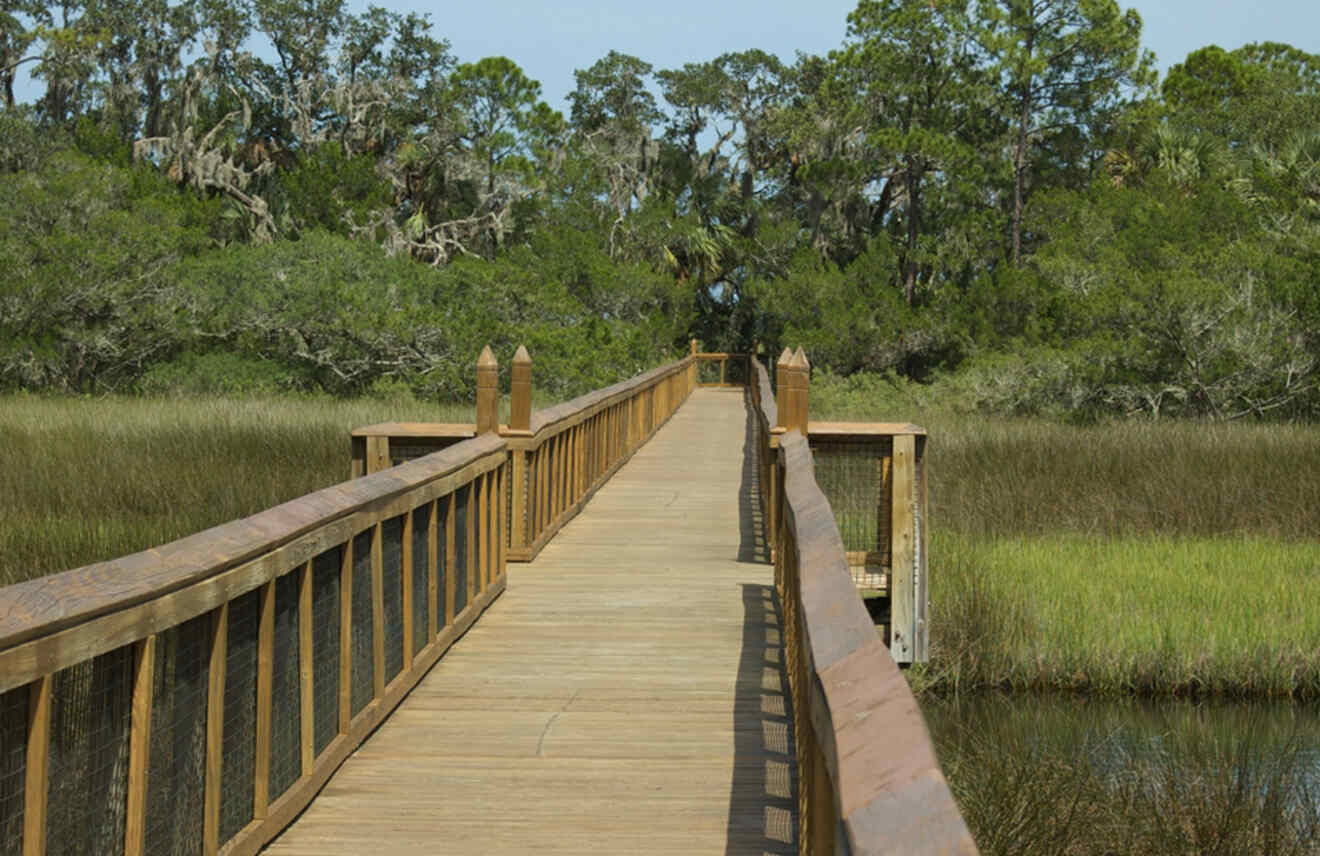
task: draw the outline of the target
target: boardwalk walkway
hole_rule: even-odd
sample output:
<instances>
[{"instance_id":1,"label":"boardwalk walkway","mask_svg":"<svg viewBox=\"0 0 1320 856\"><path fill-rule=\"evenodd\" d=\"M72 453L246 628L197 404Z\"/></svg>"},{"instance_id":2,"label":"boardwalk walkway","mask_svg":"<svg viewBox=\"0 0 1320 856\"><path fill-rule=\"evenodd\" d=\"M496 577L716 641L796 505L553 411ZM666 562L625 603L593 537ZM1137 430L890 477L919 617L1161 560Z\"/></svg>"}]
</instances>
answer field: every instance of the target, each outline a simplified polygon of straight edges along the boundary
<instances>
[{"instance_id":1,"label":"boardwalk walkway","mask_svg":"<svg viewBox=\"0 0 1320 856\"><path fill-rule=\"evenodd\" d=\"M702 389L689 400L530 565L509 565L509 589L332 779L299 819L264 851L270 854L723 853L795 853L790 735L770 567L758 536L754 452L741 391Z\"/></svg>"}]
</instances>

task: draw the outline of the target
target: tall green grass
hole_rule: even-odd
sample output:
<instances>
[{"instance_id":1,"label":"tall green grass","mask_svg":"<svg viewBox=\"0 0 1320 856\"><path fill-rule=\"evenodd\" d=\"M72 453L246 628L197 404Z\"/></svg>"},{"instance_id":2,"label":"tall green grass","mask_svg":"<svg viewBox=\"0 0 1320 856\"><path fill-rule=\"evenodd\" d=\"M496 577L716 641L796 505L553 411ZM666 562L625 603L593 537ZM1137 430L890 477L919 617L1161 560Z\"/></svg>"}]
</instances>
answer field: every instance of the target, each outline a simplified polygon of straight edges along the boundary
<instances>
[{"instance_id":1,"label":"tall green grass","mask_svg":"<svg viewBox=\"0 0 1320 856\"><path fill-rule=\"evenodd\" d=\"M0 398L0 586L149 548L220 523L242 517L349 478L350 429L361 425L392 420L471 422L472 406L434 404L412 400L335 400L326 398L208 399L54 398L19 395Z\"/></svg>"},{"instance_id":2,"label":"tall green grass","mask_svg":"<svg viewBox=\"0 0 1320 856\"><path fill-rule=\"evenodd\" d=\"M1320 698L1320 552L1312 543L1253 537L1188 538L1157 535L1109 538L1072 534L988 538L938 531L933 539L931 591L932 663L918 676L919 686L958 689L988 686L1150 695L1289 696Z\"/></svg>"},{"instance_id":3,"label":"tall green grass","mask_svg":"<svg viewBox=\"0 0 1320 856\"><path fill-rule=\"evenodd\" d=\"M812 390L812 418L866 421L914 420L930 430L927 449L931 526L932 664L912 674L918 688L998 686L1167 694L1320 695L1320 482L1320 428L1308 425L1131 421L1076 425L965 412L926 389L878 378L826 378Z\"/></svg>"},{"instance_id":4,"label":"tall green grass","mask_svg":"<svg viewBox=\"0 0 1320 856\"><path fill-rule=\"evenodd\" d=\"M1100 703L1082 698L988 694L945 698L923 697L923 708L943 768L981 850L987 856L1041 856L1081 854L1221 854L1225 856L1297 856L1320 853L1320 797L1316 751L1320 725L1310 707L1285 705L1139 704L1132 699Z\"/></svg>"}]
</instances>

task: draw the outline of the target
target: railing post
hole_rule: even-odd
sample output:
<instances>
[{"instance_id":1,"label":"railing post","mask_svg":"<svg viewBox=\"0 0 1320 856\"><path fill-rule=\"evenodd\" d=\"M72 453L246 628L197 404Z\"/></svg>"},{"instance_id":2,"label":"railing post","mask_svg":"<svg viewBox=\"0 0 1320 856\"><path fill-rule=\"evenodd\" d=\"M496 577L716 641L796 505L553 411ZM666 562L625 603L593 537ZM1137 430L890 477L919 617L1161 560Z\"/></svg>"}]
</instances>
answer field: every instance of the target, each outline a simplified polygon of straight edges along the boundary
<instances>
[{"instance_id":1,"label":"railing post","mask_svg":"<svg viewBox=\"0 0 1320 856\"><path fill-rule=\"evenodd\" d=\"M917 569L918 547L916 528L917 481L916 476L916 437L911 434L894 435L891 471L892 498L891 502L890 545L891 566L890 585L891 619L889 648L895 661L899 663L917 662L919 653L917 644L918 626Z\"/></svg>"},{"instance_id":2,"label":"railing post","mask_svg":"<svg viewBox=\"0 0 1320 856\"><path fill-rule=\"evenodd\" d=\"M788 383L789 365L792 360L793 352L786 346L775 365L775 372L774 383L777 413L777 425L772 427L776 433L784 433L789 422L789 407Z\"/></svg>"},{"instance_id":3,"label":"railing post","mask_svg":"<svg viewBox=\"0 0 1320 856\"><path fill-rule=\"evenodd\" d=\"M511 366L510 419L506 436L530 436L532 373L532 361L525 347L520 345L513 358ZM520 448L510 450L511 461L509 490L510 494L509 547L517 549L526 548L531 540L528 536L527 495L526 485L528 480L527 450Z\"/></svg>"},{"instance_id":4,"label":"railing post","mask_svg":"<svg viewBox=\"0 0 1320 856\"><path fill-rule=\"evenodd\" d=\"M809 365L804 352L800 347L787 365L787 381L788 416L780 416L780 422L789 430L797 429L804 439L808 436L808 412L809 380L808 371Z\"/></svg>"},{"instance_id":5,"label":"railing post","mask_svg":"<svg viewBox=\"0 0 1320 856\"><path fill-rule=\"evenodd\" d=\"M795 368L798 374L796 390L798 395L795 411L795 415L798 421L797 427L804 438L808 438L809 408L810 363L803 349L800 345L794 355Z\"/></svg>"},{"instance_id":6,"label":"railing post","mask_svg":"<svg viewBox=\"0 0 1320 856\"><path fill-rule=\"evenodd\" d=\"M532 361L525 347L520 345L512 360L511 370L510 413L509 428L513 430L530 431L532 375Z\"/></svg>"},{"instance_id":7,"label":"railing post","mask_svg":"<svg viewBox=\"0 0 1320 856\"><path fill-rule=\"evenodd\" d=\"M695 337L690 340L690 354L694 356L699 353L698 341Z\"/></svg>"},{"instance_id":8,"label":"railing post","mask_svg":"<svg viewBox=\"0 0 1320 856\"><path fill-rule=\"evenodd\" d=\"M494 355L489 346L486 346L481 353L477 362L476 397L476 431L478 435L498 431L498 404L499 398L497 381L498 365Z\"/></svg>"}]
</instances>

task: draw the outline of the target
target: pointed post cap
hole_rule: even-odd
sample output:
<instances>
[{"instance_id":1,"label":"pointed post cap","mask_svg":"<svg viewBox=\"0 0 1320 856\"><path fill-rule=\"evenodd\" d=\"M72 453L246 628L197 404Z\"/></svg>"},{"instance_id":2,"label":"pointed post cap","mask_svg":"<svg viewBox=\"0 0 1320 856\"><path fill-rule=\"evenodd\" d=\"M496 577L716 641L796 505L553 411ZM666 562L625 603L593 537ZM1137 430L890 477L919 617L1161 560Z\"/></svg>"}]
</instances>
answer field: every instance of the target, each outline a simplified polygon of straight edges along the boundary
<instances>
[{"instance_id":1,"label":"pointed post cap","mask_svg":"<svg viewBox=\"0 0 1320 856\"><path fill-rule=\"evenodd\" d=\"M488 344L483 349L477 361L477 367L484 368L497 367L498 363L492 350Z\"/></svg>"},{"instance_id":2,"label":"pointed post cap","mask_svg":"<svg viewBox=\"0 0 1320 856\"><path fill-rule=\"evenodd\" d=\"M529 364L532 362L529 354L524 345L520 344L511 362L516 365Z\"/></svg>"},{"instance_id":3,"label":"pointed post cap","mask_svg":"<svg viewBox=\"0 0 1320 856\"><path fill-rule=\"evenodd\" d=\"M796 367L804 369L810 369L810 364L804 350L800 345L797 350L792 356L792 364Z\"/></svg>"},{"instance_id":4,"label":"pointed post cap","mask_svg":"<svg viewBox=\"0 0 1320 856\"><path fill-rule=\"evenodd\" d=\"M793 354L792 349L786 346L777 361L777 365L788 365L791 361Z\"/></svg>"}]
</instances>

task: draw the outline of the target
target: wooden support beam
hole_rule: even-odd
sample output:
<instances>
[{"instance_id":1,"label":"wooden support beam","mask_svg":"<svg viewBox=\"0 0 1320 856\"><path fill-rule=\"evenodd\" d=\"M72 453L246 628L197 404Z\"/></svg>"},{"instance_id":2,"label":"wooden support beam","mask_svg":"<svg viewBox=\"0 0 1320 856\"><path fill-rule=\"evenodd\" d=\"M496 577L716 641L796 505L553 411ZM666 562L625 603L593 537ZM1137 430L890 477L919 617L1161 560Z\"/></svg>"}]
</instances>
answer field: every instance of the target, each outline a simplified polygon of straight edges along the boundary
<instances>
[{"instance_id":1,"label":"wooden support beam","mask_svg":"<svg viewBox=\"0 0 1320 856\"><path fill-rule=\"evenodd\" d=\"M439 612L438 607L439 581L438 517L441 499L432 501L429 515L427 541L429 575L428 580L428 641L435 639L439 631Z\"/></svg>"},{"instance_id":2,"label":"wooden support beam","mask_svg":"<svg viewBox=\"0 0 1320 856\"><path fill-rule=\"evenodd\" d=\"M273 579L259 589L259 613L257 657L255 745L253 803L253 819L258 820L264 819L269 803L269 779L272 745L272 707L274 652L275 588L277 582Z\"/></svg>"},{"instance_id":3,"label":"wooden support beam","mask_svg":"<svg viewBox=\"0 0 1320 856\"><path fill-rule=\"evenodd\" d=\"M509 487L512 491L511 503L510 544L515 549L526 547L530 542L527 533L525 486L528 474L527 465L527 453L522 450L511 451L512 481Z\"/></svg>"},{"instance_id":4,"label":"wooden support beam","mask_svg":"<svg viewBox=\"0 0 1320 856\"><path fill-rule=\"evenodd\" d=\"M373 673L373 699L384 696L385 684L383 577L383 530L382 523L378 523L372 528L371 545L371 598Z\"/></svg>"},{"instance_id":5,"label":"wooden support beam","mask_svg":"<svg viewBox=\"0 0 1320 856\"><path fill-rule=\"evenodd\" d=\"M153 634L136 643L134 653L134 680L132 704L125 830L125 856L140 856L144 853L147 804L147 794L154 684L157 646L157 636Z\"/></svg>"},{"instance_id":6,"label":"wooden support beam","mask_svg":"<svg viewBox=\"0 0 1320 856\"><path fill-rule=\"evenodd\" d=\"M489 473L477 478L474 482L475 507L473 512L477 515L475 532L477 545L476 558L478 572L476 576L476 587L475 594L479 596L486 586L490 560L489 552L490 512L490 484Z\"/></svg>"},{"instance_id":7,"label":"wooden support beam","mask_svg":"<svg viewBox=\"0 0 1320 856\"><path fill-rule=\"evenodd\" d=\"M455 580L456 572L456 546L455 542L457 497L458 493L462 488L457 488L446 497L441 497L437 502L447 502L445 550L445 627L453 625L456 590Z\"/></svg>"},{"instance_id":8,"label":"wooden support beam","mask_svg":"<svg viewBox=\"0 0 1320 856\"><path fill-rule=\"evenodd\" d=\"M407 672L411 667L414 656L413 648L414 630L414 598L413 587L414 579L413 556L414 510L410 510L403 515L401 555L402 651L403 672Z\"/></svg>"},{"instance_id":9,"label":"wooden support beam","mask_svg":"<svg viewBox=\"0 0 1320 856\"><path fill-rule=\"evenodd\" d=\"M467 506L465 515L466 535L465 539L466 557L466 572L467 603L471 604L475 599L478 592L477 579L479 572L477 538L477 519L479 515L476 507L477 497L474 483L470 483L464 488Z\"/></svg>"},{"instance_id":10,"label":"wooden support beam","mask_svg":"<svg viewBox=\"0 0 1320 856\"><path fill-rule=\"evenodd\" d=\"M351 704L352 666L352 603L353 581L353 537L349 536L341 548L340 591L340 608L338 714L338 734L348 734L352 714Z\"/></svg>"},{"instance_id":11,"label":"wooden support beam","mask_svg":"<svg viewBox=\"0 0 1320 856\"><path fill-rule=\"evenodd\" d=\"M916 607L915 576L916 545L914 524L915 486L915 436L910 435L896 435L893 440L891 521L891 578L890 591L891 617L890 650L897 663L912 663L915 655Z\"/></svg>"},{"instance_id":12,"label":"wooden support beam","mask_svg":"<svg viewBox=\"0 0 1320 856\"><path fill-rule=\"evenodd\" d=\"M23 852L24 856L44 856L46 845L48 782L53 675L45 675L29 685L29 702L25 773L25 786Z\"/></svg>"},{"instance_id":13,"label":"wooden support beam","mask_svg":"<svg viewBox=\"0 0 1320 856\"><path fill-rule=\"evenodd\" d=\"M224 603L212 613L211 649L209 655L204 797L203 802L203 856L217 856L220 844L219 835L222 788L224 696L227 656L227 640L229 603Z\"/></svg>"},{"instance_id":14,"label":"wooden support beam","mask_svg":"<svg viewBox=\"0 0 1320 856\"><path fill-rule=\"evenodd\" d=\"M300 569L298 616L299 639L298 644L300 699L300 756L302 777L309 776L315 761L315 706L313 626L313 562L309 559Z\"/></svg>"},{"instance_id":15,"label":"wooden support beam","mask_svg":"<svg viewBox=\"0 0 1320 856\"><path fill-rule=\"evenodd\" d=\"M366 450L365 473L369 475L387 469L392 466L392 460L390 456L389 441L389 436L370 436L365 439Z\"/></svg>"}]
</instances>

